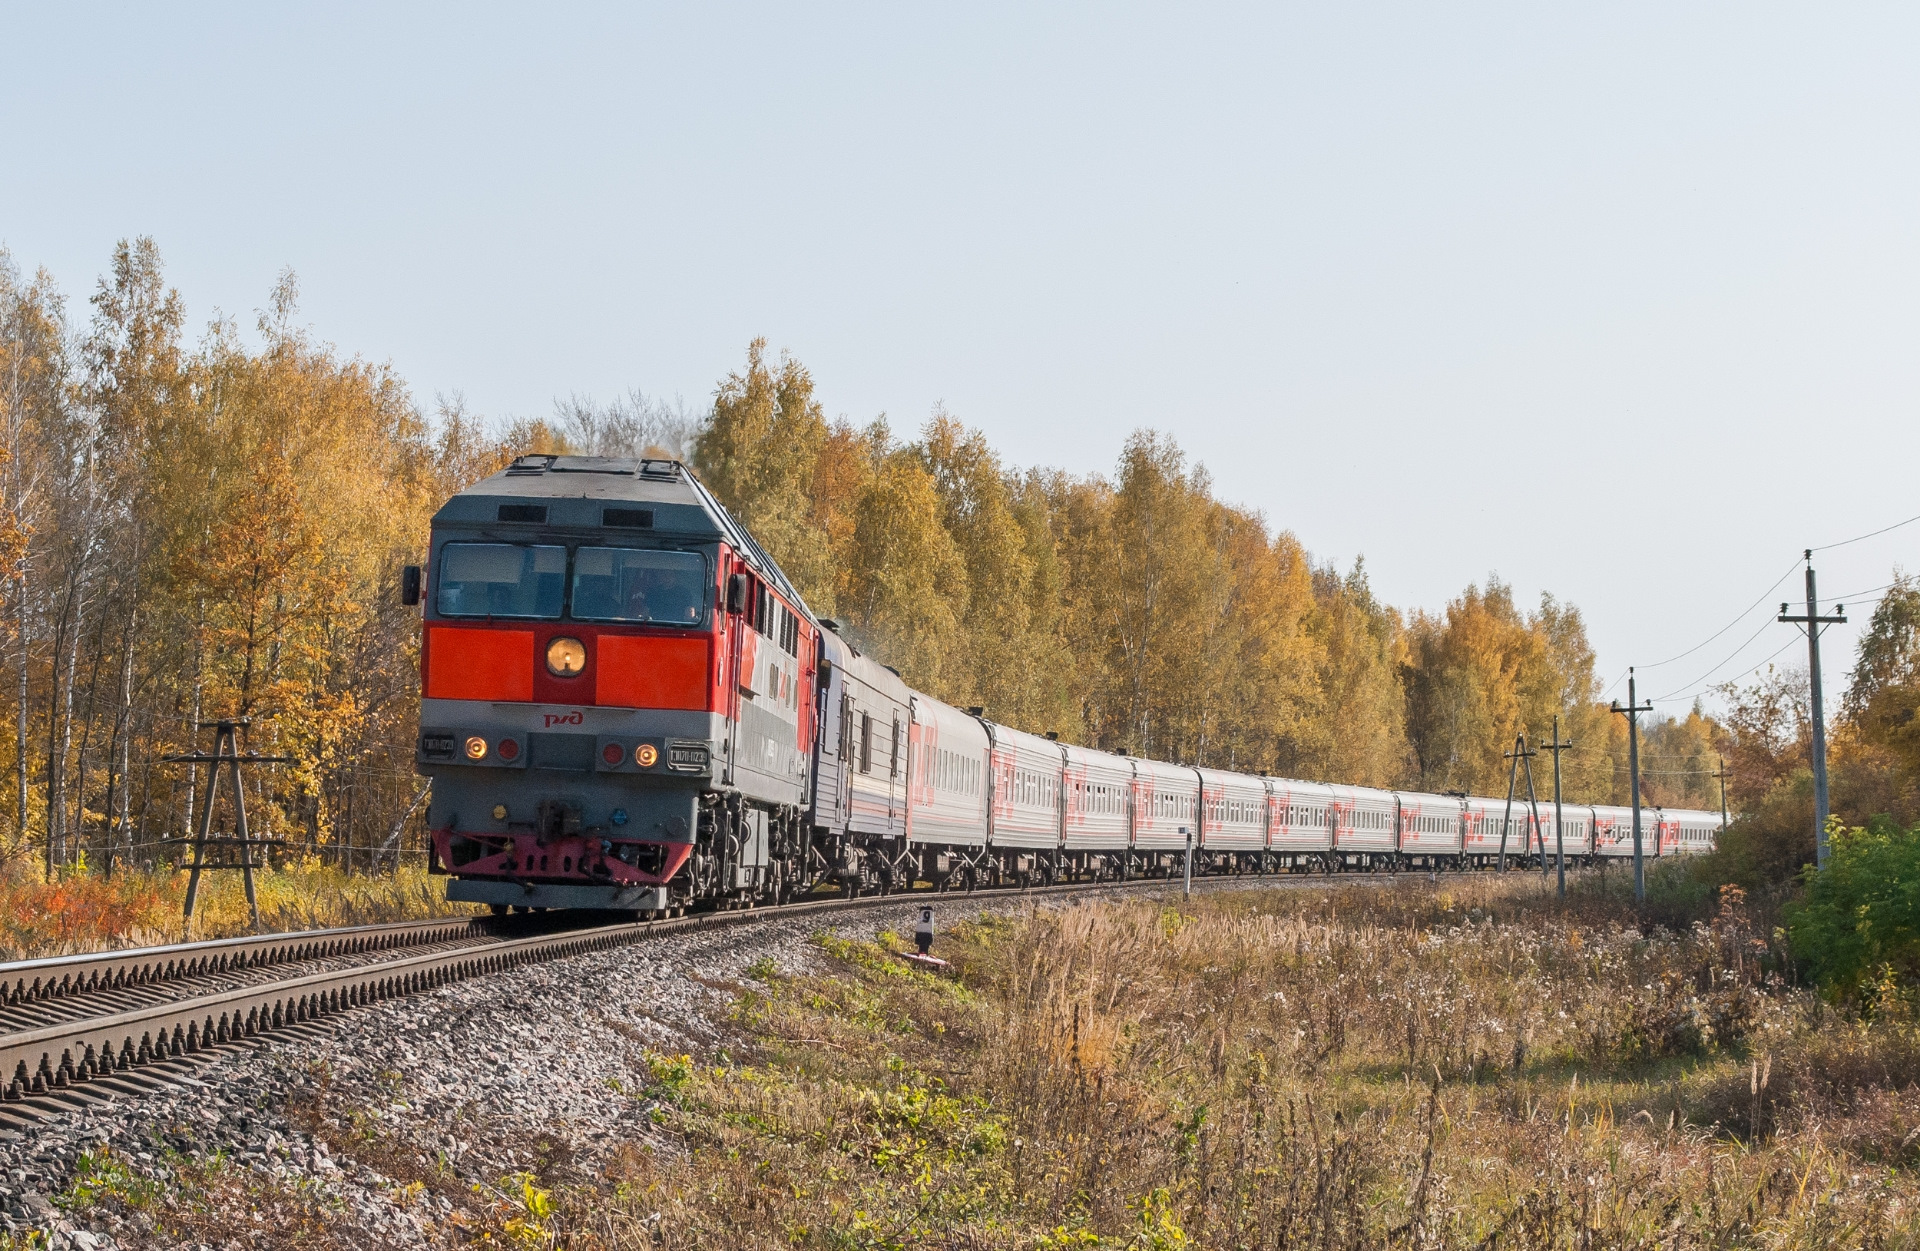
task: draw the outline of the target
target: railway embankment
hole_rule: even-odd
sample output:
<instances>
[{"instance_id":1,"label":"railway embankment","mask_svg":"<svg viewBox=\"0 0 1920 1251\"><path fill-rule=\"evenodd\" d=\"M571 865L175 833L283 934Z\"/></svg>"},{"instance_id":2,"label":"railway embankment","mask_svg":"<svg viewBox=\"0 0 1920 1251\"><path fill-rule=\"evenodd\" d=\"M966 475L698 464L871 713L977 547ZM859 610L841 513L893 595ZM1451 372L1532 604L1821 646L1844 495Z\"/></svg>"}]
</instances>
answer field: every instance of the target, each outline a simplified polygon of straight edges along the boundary
<instances>
[{"instance_id":1,"label":"railway embankment","mask_svg":"<svg viewBox=\"0 0 1920 1251\"><path fill-rule=\"evenodd\" d=\"M1201 893L942 902L939 944L956 976L928 976L896 958L918 899L833 917L782 917L540 963L371 1006L222 1051L167 1090L58 1118L36 1137L0 1138L14 1237L31 1225L76 1246L408 1246L653 1247L837 1245L914 1246L1490 1245L1896 1245L1920 1204L1920 1026L1888 1005L1874 1021L1843 1017L1781 976L1769 937L1730 893L1716 918L1682 932L1641 928L1615 889L1582 887L1566 905L1528 877L1311 881Z\"/></svg>"},{"instance_id":2,"label":"railway embankment","mask_svg":"<svg viewBox=\"0 0 1920 1251\"><path fill-rule=\"evenodd\" d=\"M872 937L877 927L910 926L921 901L904 899L836 917L779 916L521 967L308 1023L206 1054L133 1070L152 1092L75 1109L30 1127L0 1129L0 1245L90 1248L212 1245L456 1246L488 1231L527 1234L552 1187L592 1186L616 1156L678 1149L660 1108L677 1066L726 1052L729 1007L760 978L816 976L824 959L819 935ZM953 897L936 903L948 917L1031 908L1017 896L975 901Z\"/></svg>"}]
</instances>

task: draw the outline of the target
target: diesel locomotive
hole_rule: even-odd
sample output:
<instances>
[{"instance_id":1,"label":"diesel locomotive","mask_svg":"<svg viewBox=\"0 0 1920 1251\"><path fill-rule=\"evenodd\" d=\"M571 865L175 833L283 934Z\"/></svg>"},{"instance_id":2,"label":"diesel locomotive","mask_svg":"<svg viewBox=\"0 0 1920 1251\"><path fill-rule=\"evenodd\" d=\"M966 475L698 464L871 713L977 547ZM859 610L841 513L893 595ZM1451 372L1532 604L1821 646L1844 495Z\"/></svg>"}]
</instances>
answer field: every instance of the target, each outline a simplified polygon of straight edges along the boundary
<instances>
[{"instance_id":1,"label":"diesel locomotive","mask_svg":"<svg viewBox=\"0 0 1920 1251\"><path fill-rule=\"evenodd\" d=\"M830 884L850 893L926 881L943 887L1128 877L1172 871L1191 851L1197 872L1258 872L1536 864L1562 853L1576 863L1633 855L1630 812L1568 805L1563 820L1500 800L1381 791L1188 767L1085 748L1018 731L920 694L813 614L777 565L680 462L533 454L452 497L434 517L427 565L404 570L402 599L423 608L418 769L430 778L430 868L449 875L448 898L508 909L589 908L644 914L785 900ZM1720 831L1716 813L1648 810L1641 841L1649 857L1707 851Z\"/></svg>"}]
</instances>

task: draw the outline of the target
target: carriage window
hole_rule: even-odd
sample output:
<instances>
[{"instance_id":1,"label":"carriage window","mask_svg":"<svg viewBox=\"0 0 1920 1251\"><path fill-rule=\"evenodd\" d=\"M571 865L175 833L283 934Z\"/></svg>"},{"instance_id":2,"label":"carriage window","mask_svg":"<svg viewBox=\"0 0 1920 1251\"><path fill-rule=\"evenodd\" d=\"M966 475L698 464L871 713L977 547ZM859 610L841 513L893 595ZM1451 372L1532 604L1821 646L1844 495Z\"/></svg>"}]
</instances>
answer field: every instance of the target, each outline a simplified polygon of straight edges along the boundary
<instances>
[{"instance_id":1,"label":"carriage window","mask_svg":"<svg viewBox=\"0 0 1920 1251\"><path fill-rule=\"evenodd\" d=\"M623 548L581 547L575 553L572 614L577 619L697 626L703 621L709 596L706 560L699 553Z\"/></svg>"},{"instance_id":2,"label":"carriage window","mask_svg":"<svg viewBox=\"0 0 1920 1251\"><path fill-rule=\"evenodd\" d=\"M476 543L450 543L442 547L436 607L441 616L540 618L560 617L565 580L566 552L564 547Z\"/></svg>"}]
</instances>

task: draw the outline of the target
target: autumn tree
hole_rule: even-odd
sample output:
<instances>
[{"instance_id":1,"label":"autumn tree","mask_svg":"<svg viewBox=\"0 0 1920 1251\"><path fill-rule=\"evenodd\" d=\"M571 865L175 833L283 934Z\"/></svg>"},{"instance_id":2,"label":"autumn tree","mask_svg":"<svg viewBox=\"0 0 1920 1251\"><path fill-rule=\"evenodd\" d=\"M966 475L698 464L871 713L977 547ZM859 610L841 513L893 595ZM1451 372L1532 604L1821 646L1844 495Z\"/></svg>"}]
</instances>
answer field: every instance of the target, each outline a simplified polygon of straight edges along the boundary
<instances>
[{"instance_id":1,"label":"autumn tree","mask_svg":"<svg viewBox=\"0 0 1920 1251\"><path fill-rule=\"evenodd\" d=\"M776 561L815 611L832 611L831 557L809 524L814 471L829 431L809 373L798 361L783 355L777 366L766 359L766 340L757 338L749 347L746 367L723 380L716 395L710 422L694 441L694 462L706 484Z\"/></svg>"}]
</instances>

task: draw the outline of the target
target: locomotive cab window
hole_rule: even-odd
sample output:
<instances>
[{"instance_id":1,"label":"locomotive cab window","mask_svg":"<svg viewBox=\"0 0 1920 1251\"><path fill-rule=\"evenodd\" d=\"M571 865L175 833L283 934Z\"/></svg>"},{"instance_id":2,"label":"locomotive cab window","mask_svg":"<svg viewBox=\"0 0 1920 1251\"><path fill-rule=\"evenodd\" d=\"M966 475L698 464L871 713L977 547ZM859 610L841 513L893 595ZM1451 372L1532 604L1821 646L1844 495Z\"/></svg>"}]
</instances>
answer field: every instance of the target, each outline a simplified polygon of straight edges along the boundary
<instances>
[{"instance_id":1,"label":"locomotive cab window","mask_svg":"<svg viewBox=\"0 0 1920 1251\"><path fill-rule=\"evenodd\" d=\"M454 617L556 618L560 617L565 583L566 548L558 546L529 546L489 543L447 543L441 550L436 606L439 616Z\"/></svg>"},{"instance_id":2,"label":"locomotive cab window","mask_svg":"<svg viewBox=\"0 0 1920 1251\"><path fill-rule=\"evenodd\" d=\"M699 553L658 550L582 546L575 555L571 614L578 619L692 626L705 620L708 579L706 561Z\"/></svg>"}]
</instances>

